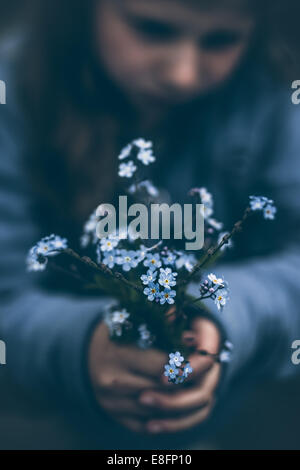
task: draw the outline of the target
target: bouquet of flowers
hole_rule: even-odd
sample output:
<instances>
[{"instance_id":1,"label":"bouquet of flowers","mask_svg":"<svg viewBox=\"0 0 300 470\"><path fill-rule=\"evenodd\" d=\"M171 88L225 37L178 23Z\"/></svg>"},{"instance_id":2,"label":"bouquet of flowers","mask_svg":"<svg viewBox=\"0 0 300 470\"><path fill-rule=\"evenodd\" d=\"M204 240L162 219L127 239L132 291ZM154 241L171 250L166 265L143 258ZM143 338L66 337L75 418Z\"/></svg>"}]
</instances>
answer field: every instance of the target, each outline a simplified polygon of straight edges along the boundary
<instances>
[{"instance_id":1,"label":"bouquet of flowers","mask_svg":"<svg viewBox=\"0 0 300 470\"><path fill-rule=\"evenodd\" d=\"M153 243L145 242L140 219L133 224L112 224L113 228L104 234L103 228L110 226L108 216L114 212L111 205L102 205L93 213L85 224L81 241L82 253L77 253L68 246L68 241L56 235L47 236L38 242L29 252L27 259L28 271L44 271L47 266L61 270L77 279L84 288L105 294L114 301L108 303L103 319L108 327L112 339L121 343L135 344L144 349L154 347L162 349L169 353L169 362L165 367L164 373L173 384L181 384L192 372L192 367L184 359L191 351L189 347L183 345L181 341L183 331L187 329L192 318L208 308L202 301L209 299L217 305L218 310L222 312L229 300L229 287L225 279L219 278L212 272L203 279L203 273L208 271L226 249L232 247L232 239L236 233L240 231L248 218L254 211L261 211L266 219L275 219L276 209L273 200L260 196L250 196L249 203L241 219L227 232L223 232L223 224L213 218L214 208L213 196L205 188L194 188L189 192L196 208L196 223L202 223L204 242L202 248L194 251L185 250L159 239ZM143 178L143 170L155 161L152 143L140 138L127 145L120 153L119 176L124 181L129 182L126 189L128 196L149 206L159 200L160 192L149 179ZM214 360L222 362L230 360L230 354L233 346L226 340L217 355L213 355L206 351L199 349L198 354L212 356ZM193 299L188 293L188 286L193 281L199 284L199 296Z\"/></svg>"}]
</instances>

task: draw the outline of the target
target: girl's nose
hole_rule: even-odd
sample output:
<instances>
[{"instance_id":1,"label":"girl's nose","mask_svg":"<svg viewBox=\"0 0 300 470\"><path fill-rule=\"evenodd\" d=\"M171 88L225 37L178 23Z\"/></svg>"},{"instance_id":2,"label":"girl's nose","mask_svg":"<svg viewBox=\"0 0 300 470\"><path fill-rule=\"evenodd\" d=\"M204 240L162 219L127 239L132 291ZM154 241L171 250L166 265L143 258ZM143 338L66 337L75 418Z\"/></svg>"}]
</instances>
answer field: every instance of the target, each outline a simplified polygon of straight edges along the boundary
<instances>
[{"instance_id":1,"label":"girl's nose","mask_svg":"<svg viewBox=\"0 0 300 470\"><path fill-rule=\"evenodd\" d=\"M200 67L199 61L200 52L196 45L192 43L184 43L180 45L174 46L174 51L171 52L169 56L165 71L165 85L174 92L184 95L191 95L197 91L199 87L199 83L200 75L199 71Z\"/></svg>"}]
</instances>

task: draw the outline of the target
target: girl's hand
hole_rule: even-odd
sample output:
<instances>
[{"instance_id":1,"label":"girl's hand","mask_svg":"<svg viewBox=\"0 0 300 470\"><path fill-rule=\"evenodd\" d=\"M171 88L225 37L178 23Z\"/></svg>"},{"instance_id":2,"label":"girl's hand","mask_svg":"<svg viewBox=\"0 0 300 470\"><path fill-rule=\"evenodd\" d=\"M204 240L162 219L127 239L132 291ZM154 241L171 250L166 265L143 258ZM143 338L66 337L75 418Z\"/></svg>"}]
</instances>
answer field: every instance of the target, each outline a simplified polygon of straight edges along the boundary
<instances>
[{"instance_id":1,"label":"girl's hand","mask_svg":"<svg viewBox=\"0 0 300 470\"><path fill-rule=\"evenodd\" d=\"M100 323L93 335L89 350L89 370L95 395L99 404L110 416L121 424L130 429L136 431L141 431L145 430L144 422L154 416L154 410L139 402L138 398L142 391L147 390L157 390L161 389L162 385L159 381L162 372L167 361L167 355L154 349L145 351L132 346L120 346L110 340L107 327L104 323Z\"/></svg>"},{"instance_id":2,"label":"girl's hand","mask_svg":"<svg viewBox=\"0 0 300 470\"><path fill-rule=\"evenodd\" d=\"M191 375L186 381L190 386L181 386L168 384L165 377L162 379L165 383L166 392L151 390L142 393L140 397L140 403L148 406L154 411L159 410L162 414L167 413L170 415L161 419L151 419L145 423L145 429L151 433L172 433L184 430L199 424L206 420L209 416L214 406L215 400L215 393L220 377L220 364L214 362L212 358L193 353L188 359L194 370ZM197 349L202 349L214 354L219 353L220 341L220 334L218 329L214 323L206 318L197 318L193 323L192 330L184 333L183 339L187 344L192 345ZM175 387L179 387L177 392Z\"/></svg>"}]
</instances>

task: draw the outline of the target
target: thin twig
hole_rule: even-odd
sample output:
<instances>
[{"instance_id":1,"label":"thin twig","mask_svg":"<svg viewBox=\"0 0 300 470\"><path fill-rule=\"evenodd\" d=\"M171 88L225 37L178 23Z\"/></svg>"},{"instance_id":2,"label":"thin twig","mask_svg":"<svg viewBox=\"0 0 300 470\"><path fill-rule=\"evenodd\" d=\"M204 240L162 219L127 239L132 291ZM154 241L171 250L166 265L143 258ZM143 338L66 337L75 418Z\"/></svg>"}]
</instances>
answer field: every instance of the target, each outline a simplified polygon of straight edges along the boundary
<instances>
[{"instance_id":1,"label":"thin twig","mask_svg":"<svg viewBox=\"0 0 300 470\"><path fill-rule=\"evenodd\" d=\"M230 233L224 236L219 244L209 249L203 259L198 262L195 266L192 271L188 274L186 278L178 282L178 285L185 285L205 266L207 262L219 252L224 245L228 244L230 240L236 233L241 231L244 223L249 217L253 213L249 206L245 211L243 216L241 220L234 224L233 228Z\"/></svg>"},{"instance_id":2,"label":"thin twig","mask_svg":"<svg viewBox=\"0 0 300 470\"><path fill-rule=\"evenodd\" d=\"M88 257L82 257L75 252L71 249L66 249L63 253L85 265L93 269L94 271L102 274L117 280L123 283L123 284L139 293L143 293L143 289L137 285L127 280L122 274L118 272L114 272L105 265L103 263L97 264Z\"/></svg>"},{"instance_id":3,"label":"thin twig","mask_svg":"<svg viewBox=\"0 0 300 470\"><path fill-rule=\"evenodd\" d=\"M185 306L190 305L197 303L197 302L209 299L213 299L214 298L213 296L217 294L218 291L223 289L225 288L224 284L223 286L219 286L213 293L208 294L204 294L204 295L192 300L188 300L184 302L183 307L187 307Z\"/></svg>"}]
</instances>

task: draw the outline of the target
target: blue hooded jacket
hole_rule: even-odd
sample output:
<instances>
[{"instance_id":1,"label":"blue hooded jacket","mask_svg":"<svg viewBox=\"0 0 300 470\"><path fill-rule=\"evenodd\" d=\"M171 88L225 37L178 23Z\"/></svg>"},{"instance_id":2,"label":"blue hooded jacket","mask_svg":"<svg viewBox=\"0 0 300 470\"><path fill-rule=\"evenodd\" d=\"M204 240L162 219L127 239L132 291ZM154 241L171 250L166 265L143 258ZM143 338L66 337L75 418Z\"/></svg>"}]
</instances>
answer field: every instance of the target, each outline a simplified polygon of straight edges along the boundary
<instances>
[{"instance_id":1,"label":"blue hooded jacket","mask_svg":"<svg viewBox=\"0 0 300 470\"><path fill-rule=\"evenodd\" d=\"M236 253L213 269L216 274L224 277L230 286L230 302L221 314L211 301L208 306L214 319L234 346L232 361L226 366L220 391L228 385L239 382L245 376L253 382L268 377L283 378L299 372L291 360L291 343L300 336L300 108L292 104L290 89L276 83L256 66L242 71L221 91L208 99L206 105L195 115L184 144L184 150L173 162L171 156L161 171L166 187L178 202L191 187L206 185L215 198L216 218L223 221L227 230L241 216L251 194L264 195L274 200L278 209L276 221L267 222L254 217L236 242ZM111 300L42 289L37 282L37 275L26 273L25 260L28 250L40 238L40 229L32 215L34 193L26 176L26 131L26 123L14 98L12 68L2 65L0 69L0 78L7 83L7 105L0 105L0 292L1 298L0 321L0 337L7 344L7 366L18 383L38 394L57 397L64 407L88 423L87 427L101 428L106 419L96 407L87 373L87 350L92 331L101 319L103 307ZM191 292L197 296L197 285L190 285ZM203 172L209 161L209 171Z\"/></svg>"}]
</instances>

